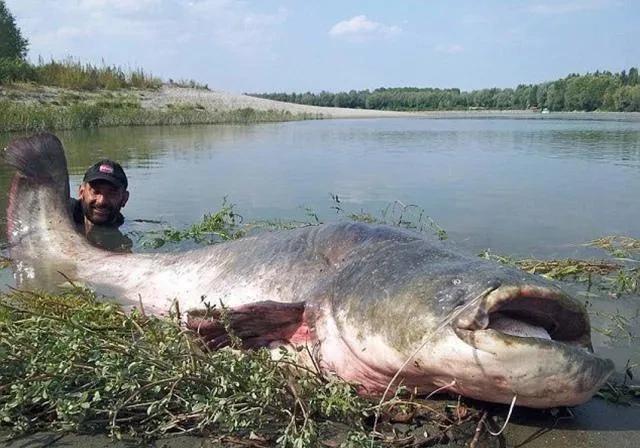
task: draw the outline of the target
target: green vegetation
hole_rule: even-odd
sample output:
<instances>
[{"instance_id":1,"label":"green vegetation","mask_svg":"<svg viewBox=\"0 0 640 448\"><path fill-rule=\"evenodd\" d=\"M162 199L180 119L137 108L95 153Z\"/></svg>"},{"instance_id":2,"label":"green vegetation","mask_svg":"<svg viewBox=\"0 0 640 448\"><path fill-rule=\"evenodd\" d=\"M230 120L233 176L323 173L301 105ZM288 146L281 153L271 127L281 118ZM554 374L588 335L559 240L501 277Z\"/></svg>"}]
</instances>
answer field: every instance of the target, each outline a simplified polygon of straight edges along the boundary
<instances>
[{"instance_id":1,"label":"green vegetation","mask_svg":"<svg viewBox=\"0 0 640 448\"><path fill-rule=\"evenodd\" d=\"M488 249L478 255L483 258L514 266L533 274L541 275L550 279L574 281L588 283L588 290L594 285L601 289L609 291L616 296L634 294L640 292L640 268L624 266L624 264L606 260L587 260L565 259L558 260L516 259L496 254Z\"/></svg>"},{"instance_id":2,"label":"green vegetation","mask_svg":"<svg viewBox=\"0 0 640 448\"><path fill-rule=\"evenodd\" d=\"M482 409L472 409L459 399L456 403L416 400L403 391L379 407L376 403L357 395L353 386L332 376L325 376L296 364L289 353L283 351L279 360L273 360L268 350L243 351L236 347L212 351L193 334L180 326L177 313L166 318L147 317L139 310L126 315L113 304L98 302L90 292L75 287L66 293L54 295L18 291L0 296L0 419L0 425L16 435L40 430L89 433L106 431L114 438L154 439L168 434L212 435L222 442L238 441L254 446L315 447L320 439L336 447L406 446L410 443L463 443L479 436L489 437L479 421L482 415L490 427L496 426ZM370 435L372 417L379 408L381 415L375 436ZM223 307L221 321L226 319Z\"/></svg>"},{"instance_id":3,"label":"green vegetation","mask_svg":"<svg viewBox=\"0 0 640 448\"><path fill-rule=\"evenodd\" d=\"M224 124L242 124L285 121L321 118L316 114L293 114L287 111L273 110L266 111L249 108L230 110L209 109L197 104L168 104L164 106L153 106L143 102L149 99L149 89L159 88L162 81L139 70L126 72L119 68L106 66L100 68L70 60L62 63L54 61L32 65L20 59L0 59L0 83L11 83L11 87L0 91L0 132L53 130L100 127L154 125ZM207 88L191 81L188 85L198 88Z\"/></svg>"},{"instance_id":4,"label":"green vegetation","mask_svg":"<svg viewBox=\"0 0 640 448\"><path fill-rule=\"evenodd\" d=\"M52 60L48 62L41 60L35 65L23 60L14 58L2 58L0 62L0 85L18 82L32 82L40 85L90 91L101 89L114 90L128 88L134 88L157 89L162 85L162 81L140 69L136 69L128 71L116 66L105 65L101 67L86 63L86 64L70 59L60 62Z\"/></svg>"},{"instance_id":5,"label":"green vegetation","mask_svg":"<svg viewBox=\"0 0 640 448\"><path fill-rule=\"evenodd\" d=\"M602 72L588 73L584 75L571 74L565 78L554 81L537 84L520 85L515 88L493 88L465 92L455 88L448 89L407 87L403 88L380 88L372 91L366 90L335 93L326 92L314 93L273 93L249 94L253 96L294 103L320 106L388 110L422 111L483 109L502 110L547 109L551 111L607 111L640 112L640 78L637 67L633 67L620 73Z\"/></svg>"},{"instance_id":6,"label":"green vegetation","mask_svg":"<svg viewBox=\"0 0 640 448\"><path fill-rule=\"evenodd\" d=\"M168 82L169 85L179 87L196 89L205 90L210 90L207 84L203 84L191 79L192 80L187 80L183 79L177 80L169 79Z\"/></svg>"},{"instance_id":7,"label":"green vegetation","mask_svg":"<svg viewBox=\"0 0 640 448\"><path fill-rule=\"evenodd\" d=\"M502 263L516 266L530 273L544 276L551 279L561 280L569 277L574 279L578 278L582 275L606 275L619 270L623 266L613 262L601 260L578 260L572 259L554 260L522 259L518 260L508 257L495 254L489 250L486 250L480 254L480 257Z\"/></svg>"},{"instance_id":8,"label":"green vegetation","mask_svg":"<svg viewBox=\"0 0 640 448\"><path fill-rule=\"evenodd\" d=\"M140 312L125 314L112 304L100 303L87 291L76 289L59 296L21 292L2 296L0 300L0 354L3 360L0 366L0 421L17 433L42 429L85 432L106 429L115 437L130 436L153 438L169 432L235 434L247 437L252 433L283 446L308 446L314 442L323 422L331 419L349 424L356 431L363 431L361 420L369 403L359 399L350 385L332 378L323 377L295 365L285 353L279 361L273 361L268 351L209 350L177 323L178 317L163 319L146 317Z\"/></svg>"},{"instance_id":9,"label":"green vegetation","mask_svg":"<svg viewBox=\"0 0 640 448\"><path fill-rule=\"evenodd\" d=\"M337 194L330 194L334 204L331 208L335 210L337 214L344 214L348 219L359 222L383 224L415 230L422 233L430 233L434 234L441 240L446 240L448 236L445 230L430 217L426 213L424 209L414 204L405 204L397 200L390 204L380 211L379 215L373 215L362 210L358 212L348 212L343 209L340 198Z\"/></svg>"},{"instance_id":10,"label":"green vegetation","mask_svg":"<svg viewBox=\"0 0 640 448\"><path fill-rule=\"evenodd\" d=\"M221 207L217 212L204 215L201 221L196 223L185 229L176 229L171 227L140 233L132 233L128 235L134 239L143 247L159 248L169 244L178 244L185 241L190 241L200 244L213 244L239 238L249 234L261 231L290 229L308 226L319 225L323 223L316 212L309 208L304 208L306 220L262 220L245 223L241 215L234 211L234 205L225 199ZM415 230L422 233L435 234L439 239L444 240L448 238L446 231L427 215L423 209L415 205L406 205L399 201L391 203L376 215L364 211L352 212L345 209L338 195L330 194L333 204L331 208L338 214L352 221L359 222L383 224Z\"/></svg>"},{"instance_id":11,"label":"green vegetation","mask_svg":"<svg viewBox=\"0 0 640 448\"><path fill-rule=\"evenodd\" d=\"M633 370L638 365L632 365L628 360L624 370L624 375L621 381L610 380L605 384L597 394L597 396L615 404L630 405L637 404L637 400L640 399L640 385L628 384L634 379Z\"/></svg>"},{"instance_id":12,"label":"green vegetation","mask_svg":"<svg viewBox=\"0 0 640 448\"><path fill-rule=\"evenodd\" d=\"M0 60L4 58L11 59L23 59L26 55L28 47L28 41L22 37L21 33L15 22L15 19L7 8L4 0L0 0Z\"/></svg>"},{"instance_id":13,"label":"green vegetation","mask_svg":"<svg viewBox=\"0 0 640 448\"><path fill-rule=\"evenodd\" d=\"M605 236L587 243L587 245L600 248L609 252L613 256L617 258L626 258L632 256L633 254L640 255L640 239L633 238L628 236Z\"/></svg>"},{"instance_id":14,"label":"green vegetation","mask_svg":"<svg viewBox=\"0 0 640 448\"><path fill-rule=\"evenodd\" d=\"M616 384L608 381L597 394L597 396L606 400L612 403L623 405L629 405L636 404L640 396L640 385L620 384Z\"/></svg>"},{"instance_id":15,"label":"green vegetation","mask_svg":"<svg viewBox=\"0 0 640 448\"><path fill-rule=\"evenodd\" d=\"M209 111L196 106L182 106L163 109L151 109L143 108L138 101L79 101L66 106L47 104L28 104L5 100L0 100L0 132L15 131L31 132L45 130L122 126L213 124L240 124L287 121L316 118L314 114L293 114L287 111L271 110L265 111L246 108L224 111Z\"/></svg>"},{"instance_id":16,"label":"green vegetation","mask_svg":"<svg viewBox=\"0 0 640 448\"><path fill-rule=\"evenodd\" d=\"M163 246L168 243L178 243L186 240L190 240L200 244L212 244L220 242L239 238L245 235L245 230L241 228L242 217L233 211L234 205L229 203L225 199L220 210L214 213L204 215L201 221L183 230L171 228L166 228L157 232L147 232L140 236L141 245L149 247L158 248Z\"/></svg>"}]
</instances>

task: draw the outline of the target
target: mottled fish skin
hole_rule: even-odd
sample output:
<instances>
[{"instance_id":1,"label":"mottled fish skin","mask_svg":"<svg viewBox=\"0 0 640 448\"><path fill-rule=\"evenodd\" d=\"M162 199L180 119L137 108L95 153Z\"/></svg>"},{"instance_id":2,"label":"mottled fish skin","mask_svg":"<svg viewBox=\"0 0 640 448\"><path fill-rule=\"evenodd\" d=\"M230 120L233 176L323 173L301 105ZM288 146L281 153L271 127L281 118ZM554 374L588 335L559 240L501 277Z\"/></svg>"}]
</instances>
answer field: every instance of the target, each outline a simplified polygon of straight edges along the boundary
<instances>
[{"instance_id":1,"label":"mottled fish skin","mask_svg":"<svg viewBox=\"0 0 640 448\"><path fill-rule=\"evenodd\" d=\"M261 234L193 251L170 254L125 254L105 252L92 246L74 231L66 205L69 199L68 176L62 143L50 133L13 141L4 153L6 161L18 169L11 187L8 211L8 236L17 279L23 285L49 286L60 282L58 270L70 279L94 288L98 294L118 300L125 307L143 306L146 313L165 314L178 302L187 324L216 348L228 344L228 335L222 330L209 306L224 304L228 309L231 327L247 347L308 346L306 362L358 384L363 393L381 394L400 368L400 383L424 393L446 385L451 391L482 400L510 403L515 394L519 405L542 408L583 403L593 395L613 370L613 364L590 353L590 324L583 306L549 281L506 266L466 255L437 238L393 227L346 222Z\"/></svg>"}]
</instances>

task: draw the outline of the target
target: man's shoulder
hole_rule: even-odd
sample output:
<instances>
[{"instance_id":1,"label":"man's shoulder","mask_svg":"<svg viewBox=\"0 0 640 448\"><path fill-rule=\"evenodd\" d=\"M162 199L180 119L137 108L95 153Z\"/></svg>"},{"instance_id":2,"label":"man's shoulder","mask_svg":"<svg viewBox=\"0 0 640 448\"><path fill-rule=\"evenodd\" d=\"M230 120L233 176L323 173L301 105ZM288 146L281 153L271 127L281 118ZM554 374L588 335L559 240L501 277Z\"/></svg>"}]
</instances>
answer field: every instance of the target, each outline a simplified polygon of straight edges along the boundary
<instances>
[{"instance_id":1,"label":"man's shoulder","mask_svg":"<svg viewBox=\"0 0 640 448\"><path fill-rule=\"evenodd\" d=\"M118 214L113 223L115 227L118 227L122 226L125 220L124 215L123 217L122 213L118 212Z\"/></svg>"},{"instance_id":2,"label":"man's shoulder","mask_svg":"<svg viewBox=\"0 0 640 448\"><path fill-rule=\"evenodd\" d=\"M69 210L74 223L79 224L84 224L84 217L80 200L74 198L70 198L69 203Z\"/></svg>"}]
</instances>

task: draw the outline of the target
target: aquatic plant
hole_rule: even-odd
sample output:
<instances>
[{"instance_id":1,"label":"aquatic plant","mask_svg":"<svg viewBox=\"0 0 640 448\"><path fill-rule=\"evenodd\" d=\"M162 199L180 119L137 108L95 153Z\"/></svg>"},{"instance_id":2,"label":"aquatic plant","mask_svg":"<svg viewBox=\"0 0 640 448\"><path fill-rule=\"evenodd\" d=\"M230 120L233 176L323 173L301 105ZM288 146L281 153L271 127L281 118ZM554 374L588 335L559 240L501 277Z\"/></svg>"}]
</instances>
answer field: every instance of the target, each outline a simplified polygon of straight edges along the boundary
<instances>
[{"instance_id":1,"label":"aquatic plant","mask_svg":"<svg viewBox=\"0 0 640 448\"><path fill-rule=\"evenodd\" d=\"M414 204L405 204L401 201L397 200L390 203L376 215L366 211L362 210L355 212L345 210L342 202L338 194L330 193L333 204L331 208L335 210L337 214L344 214L348 219L359 222L383 224L415 230L424 233L434 233L441 240L446 240L448 237L446 230L439 225L429 216L428 216L423 208Z\"/></svg>"},{"instance_id":2,"label":"aquatic plant","mask_svg":"<svg viewBox=\"0 0 640 448\"><path fill-rule=\"evenodd\" d=\"M587 246L596 247L604 250L608 252L613 256L617 258L627 258L634 254L640 254L640 240L629 236L615 235L604 236L586 243Z\"/></svg>"},{"instance_id":3,"label":"aquatic plant","mask_svg":"<svg viewBox=\"0 0 640 448\"><path fill-rule=\"evenodd\" d=\"M623 371L622 379L616 379L608 381L596 395L612 403L626 405L638 405L638 401L640 398L640 385L630 383L634 378L633 369L639 366L636 364L632 364L630 360L628 360Z\"/></svg>"},{"instance_id":4,"label":"aquatic plant","mask_svg":"<svg viewBox=\"0 0 640 448\"><path fill-rule=\"evenodd\" d=\"M243 220L242 216L234 212L234 204L228 202L225 198L219 211L204 215L201 221L196 223L185 229L181 230L170 227L157 231L144 232L137 240L144 246L155 248L159 248L168 243L178 243L186 240L190 240L199 244L210 244L239 238L245 235L245 230L240 227Z\"/></svg>"},{"instance_id":5,"label":"aquatic plant","mask_svg":"<svg viewBox=\"0 0 640 448\"><path fill-rule=\"evenodd\" d=\"M618 271L624 267L621 264L605 260L552 259L550 260L543 260L531 258L519 259L494 253L489 248L479 254L481 258L489 259L504 264L516 266L530 273L541 275L548 278L558 280L563 280L569 278L582 281L591 281L591 275L599 275L603 276Z\"/></svg>"}]
</instances>

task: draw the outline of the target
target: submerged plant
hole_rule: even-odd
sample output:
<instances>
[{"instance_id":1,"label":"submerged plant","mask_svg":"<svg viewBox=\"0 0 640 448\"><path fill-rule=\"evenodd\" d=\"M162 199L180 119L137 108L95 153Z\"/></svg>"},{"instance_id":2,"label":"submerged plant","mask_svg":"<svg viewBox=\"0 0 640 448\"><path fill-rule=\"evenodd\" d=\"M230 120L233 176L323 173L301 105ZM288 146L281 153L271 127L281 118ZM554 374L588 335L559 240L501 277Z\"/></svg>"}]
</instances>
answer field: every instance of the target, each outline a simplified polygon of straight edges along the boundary
<instances>
[{"instance_id":1,"label":"submerged plant","mask_svg":"<svg viewBox=\"0 0 640 448\"><path fill-rule=\"evenodd\" d=\"M638 401L640 398L640 385L629 384L634 378L633 369L637 367L636 363L632 365L629 359L625 365L623 380L617 380L608 381L600 390L596 395L612 403L626 405L640 405Z\"/></svg>"},{"instance_id":2,"label":"submerged plant","mask_svg":"<svg viewBox=\"0 0 640 448\"><path fill-rule=\"evenodd\" d=\"M447 232L430 217L426 213L424 209L414 204L405 204L401 201L397 200L387 205L377 216L363 210L356 212L346 212L342 205L341 199L338 194L330 193L333 204L331 208L335 210L337 214L345 214L351 220L358 222L383 224L415 230L424 233L434 233L441 240L446 240L448 237Z\"/></svg>"},{"instance_id":3,"label":"submerged plant","mask_svg":"<svg viewBox=\"0 0 640 448\"><path fill-rule=\"evenodd\" d=\"M518 267L527 272L544 276L551 279L562 280L569 278L582 281L591 281L591 275L608 275L621 269L623 265L605 260L581 260L571 259L549 260L542 260L530 258L522 259L516 259L512 257L504 256L493 253L489 248L478 255L481 257L501 263Z\"/></svg>"},{"instance_id":4,"label":"submerged plant","mask_svg":"<svg viewBox=\"0 0 640 448\"><path fill-rule=\"evenodd\" d=\"M190 240L199 244L209 244L236 239L244 236L245 232L241 226L243 220L242 216L234 212L234 204L227 202L226 197L219 211L209 214L205 214L200 222L198 222L183 230L171 228L166 228L160 231L148 232L142 236L141 240L143 245L155 248L161 247L168 243L178 243L186 240Z\"/></svg>"},{"instance_id":5,"label":"submerged plant","mask_svg":"<svg viewBox=\"0 0 640 448\"><path fill-rule=\"evenodd\" d=\"M612 256L619 258L625 258L635 253L640 253L640 240L629 236L609 235L586 243L586 245L593 247L597 247L607 251L612 254Z\"/></svg>"}]
</instances>

